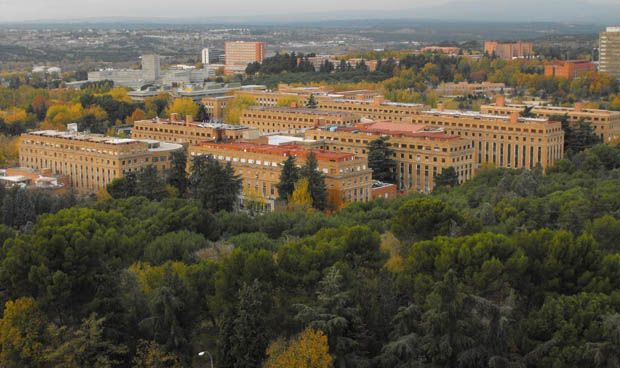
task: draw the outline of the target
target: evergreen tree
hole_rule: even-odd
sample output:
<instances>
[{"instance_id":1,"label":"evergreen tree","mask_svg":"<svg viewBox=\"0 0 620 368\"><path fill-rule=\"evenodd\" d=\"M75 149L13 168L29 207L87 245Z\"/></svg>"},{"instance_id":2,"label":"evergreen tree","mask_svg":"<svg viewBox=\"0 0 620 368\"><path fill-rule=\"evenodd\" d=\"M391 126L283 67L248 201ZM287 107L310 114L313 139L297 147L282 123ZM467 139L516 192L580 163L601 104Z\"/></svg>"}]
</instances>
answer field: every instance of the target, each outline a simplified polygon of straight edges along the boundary
<instances>
[{"instance_id":1,"label":"evergreen tree","mask_svg":"<svg viewBox=\"0 0 620 368\"><path fill-rule=\"evenodd\" d=\"M136 195L145 197L151 200L161 200L166 197L165 183L154 165L149 165L140 171L137 176L137 186Z\"/></svg>"},{"instance_id":2,"label":"evergreen tree","mask_svg":"<svg viewBox=\"0 0 620 368\"><path fill-rule=\"evenodd\" d=\"M107 185L107 190L110 195L114 198L128 198L137 195L138 191L138 187L137 176L135 172L129 172L125 174L125 176L120 178L114 179L111 183Z\"/></svg>"},{"instance_id":3,"label":"evergreen tree","mask_svg":"<svg viewBox=\"0 0 620 368\"><path fill-rule=\"evenodd\" d=\"M359 63L356 64L356 70L367 71L368 71L368 68L366 64L365 60L362 59Z\"/></svg>"},{"instance_id":4,"label":"evergreen tree","mask_svg":"<svg viewBox=\"0 0 620 368\"><path fill-rule=\"evenodd\" d=\"M308 102L307 100L306 107L309 108L314 109L318 107L318 104L313 93L309 97Z\"/></svg>"},{"instance_id":5,"label":"evergreen tree","mask_svg":"<svg viewBox=\"0 0 620 368\"><path fill-rule=\"evenodd\" d=\"M342 59L339 64L339 68L338 68L340 72L343 72L348 70L347 64L346 60Z\"/></svg>"},{"instance_id":6,"label":"evergreen tree","mask_svg":"<svg viewBox=\"0 0 620 368\"><path fill-rule=\"evenodd\" d=\"M297 168L296 163L295 157L290 154L284 162L280 176L279 182L277 186L279 198L284 201L287 201L294 190L295 184L299 179L299 168Z\"/></svg>"},{"instance_id":7,"label":"evergreen tree","mask_svg":"<svg viewBox=\"0 0 620 368\"><path fill-rule=\"evenodd\" d=\"M242 181L239 176L235 175L233 168L229 163L224 166L210 156L198 156L194 158L190 177L189 178L189 185L192 197L200 202L204 208L213 212L226 211L232 211L238 201L242 186Z\"/></svg>"},{"instance_id":8,"label":"evergreen tree","mask_svg":"<svg viewBox=\"0 0 620 368\"><path fill-rule=\"evenodd\" d=\"M236 317L233 323L234 335L234 343L232 347L232 355L235 361L234 368L256 368L261 367L264 360L268 341L266 330L267 326L265 322L266 312L264 297L259 281L255 280L251 285L244 284L239 291L239 304L237 310Z\"/></svg>"},{"instance_id":9,"label":"evergreen tree","mask_svg":"<svg viewBox=\"0 0 620 368\"><path fill-rule=\"evenodd\" d=\"M455 187L459 185L459 180L458 175L454 167L447 167L449 168L444 168L440 174L436 175L434 179L435 189L443 188L445 187L450 188Z\"/></svg>"},{"instance_id":10,"label":"evergreen tree","mask_svg":"<svg viewBox=\"0 0 620 368\"><path fill-rule=\"evenodd\" d=\"M381 138L371 141L368 147L368 165L373 171L372 177L376 180L389 183L395 183L396 161L392 159L394 152L388 147L387 142L388 138L382 136Z\"/></svg>"},{"instance_id":11,"label":"evergreen tree","mask_svg":"<svg viewBox=\"0 0 620 368\"><path fill-rule=\"evenodd\" d=\"M184 197L187 192L188 188L189 182L186 169L187 165L187 156L185 150L180 150L172 153L171 158L171 167L168 173L167 183L172 186L176 188L180 197Z\"/></svg>"},{"instance_id":12,"label":"evergreen tree","mask_svg":"<svg viewBox=\"0 0 620 368\"><path fill-rule=\"evenodd\" d=\"M327 270L325 277L320 282L316 305L296 305L299 311L296 318L308 327L323 331L328 337L330 352L334 358L334 367L355 367L364 366L364 360L358 350L360 333L362 326L359 307L352 304L352 295L346 290L342 275L334 265Z\"/></svg>"},{"instance_id":13,"label":"evergreen tree","mask_svg":"<svg viewBox=\"0 0 620 368\"><path fill-rule=\"evenodd\" d=\"M308 179L310 195L311 195L313 207L321 211L326 209L327 205L327 193L324 174L318 170L318 165L316 156L312 151L308 156L305 165L301 168L300 176Z\"/></svg>"},{"instance_id":14,"label":"evergreen tree","mask_svg":"<svg viewBox=\"0 0 620 368\"><path fill-rule=\"evenodd\" d=\"M6 226L17 227L23 226L30 222L35 221L36 217L35 207L27 191L18 187L14 187L8 190L4 196L2 208L3 222Z\"/></svg>"},{"instance_id":15,"label":"evergreen tree","mask_svg":"<svg viewBox=\"0 0 620 368\"><path fill-rule=\"evenodd\" d=\"M196 121L201 122L206 122L210 120L210 117L203 103L200 103L195 117L194 117Z\"/></svg>"}]
</instances>

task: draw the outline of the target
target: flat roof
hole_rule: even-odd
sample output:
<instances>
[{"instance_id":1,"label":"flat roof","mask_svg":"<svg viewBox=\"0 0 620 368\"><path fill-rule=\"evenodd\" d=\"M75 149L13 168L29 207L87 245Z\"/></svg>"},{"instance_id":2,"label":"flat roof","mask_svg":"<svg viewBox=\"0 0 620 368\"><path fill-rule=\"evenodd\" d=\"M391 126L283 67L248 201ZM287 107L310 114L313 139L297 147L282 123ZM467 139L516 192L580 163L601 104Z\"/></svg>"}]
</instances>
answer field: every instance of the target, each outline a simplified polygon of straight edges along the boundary
<instances>
[{"instance_id":1,"label":"flat roof","mask_svg":"<svg viewBox=\"0 0 620 368\"><path fill-rule=\"evenodd\" d=\"M270 145L282 145L288 143L297 142L301 142L310 143L317 142L314 140L309 140L304 138L292 136L282 135L269 135L265 137L267 137L268 143Z\"/></svg>"},{"instance_id":2,"label":"flat roof","mask_svg":"<svg viewBox=\"0 0 620 368\"><path fill-rule=\"evenodd\" d=\"M203 122L193 122L189 124L194 127L215 129L236 130L244 130L249 128L242 125L236 125L223 123ZM181 120L174 122L168 119L155 118L153 119L149 119L137 121L136 123L146 123L161 124L177 126L186 126L187 124L185 121Z\"/></svg>"},{"instance_id":3,"label":"flat roof","mask_svg":"<svg viewBox=\"0 0 620 368\"><path fill-rule=\"evenodd\" d=\"M376 100L370 99L364 99L360 100L358 99L342 98L338 98L338 95L328 95L328 97L336 97L331 99L332 101L337 102L347 103L364 104L371 104ZM423 107L423 104L413 103L404 103L389 101L381 101L380 105L394 106L399 107Z\"/></svg>"},{"instance_id":4,"label":"flat roof","mask_svg":"<svg viewBox=\"0 0 620 368\"><path fill-rule=\"evenodd\" d=\"M317 149L308 149L295 145L283 145L277 146L266 144L243 142L232 142L228 143L202 143L197 146L200 147L207 147L216 148L233 151L239 151L275 155L284 157L291 156L306 158L313 151L318 161L327 161L334 162L349 161L354 159L355 155L351 153L334 152Z\"/></svg>"},{"instance_id":5,"label":"flat roof","mask_svg":"<svg viewBox=\"0 0 620 368\"><path fill-rule=\"evenodd\" d=\"M597 113L601 113L611 115L616 115L616 114L620 115L620 111L614 111L610 110L598 109L582 108L581 110L577 111L575 107L554 106L544 105L534 105L532 110L540 109L555 110L559 111L572 112ZM524 108L528 106L527 104L519 104L511 103L506 105L502 107ZM497 107L501 108L502 106L497 106L494 102L493 104L483 105L481 106L490 106Z\"/></svg>"},{"instance_id":6,"label":"flat roof","mask_svg":"<svg viewBox=\"0 0 620 368\"><path fill-rule=\"evenodd\" d=\"M455 117L468 117L476 119L480 119L499 120L505 121L510 120L511 117L507 115L486 114L475 111L446 110L430 109L432 110L426 110L422 112L423 114L448 116ZM529 118L519 117L519 122L529 122L546 123L550 122L547 118Z\"/></svg>"},{"instance_id":7,"label":"flat roof","mask_svg":"<svg viewBox=\"0 0 620 368\"><path fill-rule=\"evenodd\" d=\"M325 110L318 108L317 109L309 108L274 107L255 106L251 106L246 109L249 110L257 111L278 112L284 113L305 114L323 116L330 116L349 117L354 115L349 112L345 112Z\"/></svg>"}]
</instances>

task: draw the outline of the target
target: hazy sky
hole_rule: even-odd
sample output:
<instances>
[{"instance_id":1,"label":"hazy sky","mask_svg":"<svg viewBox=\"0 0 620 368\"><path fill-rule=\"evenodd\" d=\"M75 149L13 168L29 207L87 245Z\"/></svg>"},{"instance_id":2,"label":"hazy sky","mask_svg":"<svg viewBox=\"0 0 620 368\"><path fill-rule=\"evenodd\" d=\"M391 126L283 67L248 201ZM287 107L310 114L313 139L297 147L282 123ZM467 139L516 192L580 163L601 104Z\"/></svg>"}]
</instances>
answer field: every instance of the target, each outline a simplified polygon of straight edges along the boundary
<instances>
[{"instance_id":1,"label":"hazy sky","mask_svg":"<svg viewBox=\"0 0 620 368\"><path fill-rule=\"evenodd\" d=\"M424 5L440 3L448 0L308 0L304 1L290 0L132 0L0 0L0 20L67 19L103 16L145 17L196 17L202 15L206 17L225 15L283 14L289 11L301 12L306 11L319 12L323 11L352 9L365 10L373 10L377 9L394 10L409 8L414 4Z\"/></svg>"},{"instance_id":2,"label":"hazy sky","mask_svg":"<svg viewBox=\"0 0 620 368\"><path fill-rule=\"evenodd\" d=\"M525 19L546 14L550 20L562 9L568 14L567 20L582 13L598 9L604 15L609 15L605 6L618 6L620 0L0 0L0 21L12 21L58 19L96 19L100 17L129 17L134 18L157 17L191 17L246 16L279 15L285 20L287 11L296 15L306 12L314 13L349 10L365 12L377 10L390 11L405 9L410 10L402 13L403 17L415 16L415 10L431 10L430 15L441 17L444 13L460 19L461 9L484 17L485 10L509 18L519 17Z\"/></svg>"}]
</instances>

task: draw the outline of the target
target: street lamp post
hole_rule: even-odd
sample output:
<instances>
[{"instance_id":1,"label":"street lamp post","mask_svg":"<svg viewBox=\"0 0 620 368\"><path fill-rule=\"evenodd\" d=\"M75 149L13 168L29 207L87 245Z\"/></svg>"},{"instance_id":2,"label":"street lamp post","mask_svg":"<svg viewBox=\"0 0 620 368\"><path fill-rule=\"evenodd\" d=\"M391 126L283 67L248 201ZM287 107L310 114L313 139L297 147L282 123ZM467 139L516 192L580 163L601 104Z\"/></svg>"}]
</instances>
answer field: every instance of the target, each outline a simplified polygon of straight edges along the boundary
<instances>
[{"instance_id":1,"label":"street lamp post","mask_svg":"<svg viewBox=\"0 0 620 368\"><path fill-rule=\"evenodd\" d=\"M214 368L213 359L212 354L207 351L202 351L197 354L201 357L204 357L202 356L207 355L209 356L211 368Z\"/></svg>"}]
</instances>

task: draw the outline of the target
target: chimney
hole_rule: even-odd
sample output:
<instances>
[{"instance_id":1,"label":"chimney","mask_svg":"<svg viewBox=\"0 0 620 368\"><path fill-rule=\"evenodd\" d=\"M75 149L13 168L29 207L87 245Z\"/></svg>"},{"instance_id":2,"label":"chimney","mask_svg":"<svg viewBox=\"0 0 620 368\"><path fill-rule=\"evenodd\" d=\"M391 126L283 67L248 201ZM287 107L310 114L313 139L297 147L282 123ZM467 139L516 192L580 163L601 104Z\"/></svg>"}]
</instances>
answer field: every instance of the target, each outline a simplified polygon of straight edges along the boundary
<instances>
[{"instance_id":1,"label":"chimney","mask_svg":"<svg viewBox=\"0 0 620 368\"><path fill-rule=\"evenodd\" d=\"M170 116L170 121L173 122L177 122L178 120L178 114L176 113L171 113Z\"/></svg>"},{"instance_id":2,"label":"chimney","mask_svg":"<svg viewBox=\"0 0 620 368\"><path fill-rule=\"evenodd\" d=\"M190 115L186 115L185 121L185 125L188 126L190 126L193 122L193 117Z\"/></svg>"},{"instance_id":3,"label":"chimney","mask_svg":"<svg viewBox=\"0 0 620 368\"><path fill-rule=\"evenodd\" d=\"M583 109L583 103L581 102L575 102L574 107L575 112L581 112Z\"/></svg>"},{"instance_id":4,"label":"chimney","mask_svg":"<svg viewBox=\"0 0 620 368\"><path fill-rule=\"evenodd\" d=\"M441 112L443 112L445 110L445 106L444 103L437 103L437 110Z\"/></svg>"},{"instance_id":5,"label":"chimney","mask_svg":"<svg viewBox=\"0 0 620 368\"><path fill-rule=\"evenodd\" d=\"M499 107L504 107L505 105L505 97L504 95L498 94L496 97L496 106Z\"/></svg>"},{"instance_id":6,"label":"chimney","mask_svg":"<svg viewBox=\"0 0 620 368\"><path fill-rule=\"evenodd\" d=\"M373 97L373 105L380 105L384 103L385 101L385 100L384 96L380 95L378 95Z\"/></svg>"},{"instance_id":7,"label":"chimney","mask_svg":"<svg viewBox=\"0 0 620 368\"><path fill-rule=\"evenodd\" d=\"M513 123L518 123L519 121L520 113L517 111L512 111L510 115L510 122Z\"/></svg>"}]
</instances>

